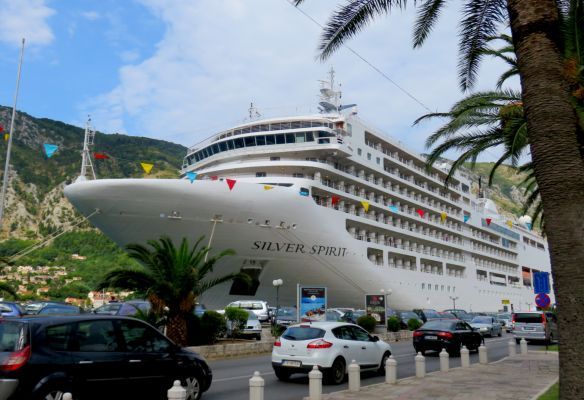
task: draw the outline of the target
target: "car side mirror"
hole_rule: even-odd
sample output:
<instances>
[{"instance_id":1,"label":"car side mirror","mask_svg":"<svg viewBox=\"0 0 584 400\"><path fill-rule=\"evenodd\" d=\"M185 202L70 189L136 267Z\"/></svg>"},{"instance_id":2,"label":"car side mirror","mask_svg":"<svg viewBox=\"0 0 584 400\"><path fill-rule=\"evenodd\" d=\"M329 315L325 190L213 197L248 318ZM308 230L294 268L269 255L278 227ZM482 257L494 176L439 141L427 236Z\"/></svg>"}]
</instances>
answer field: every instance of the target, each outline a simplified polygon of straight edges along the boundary
<instances>
[{"instance_id":1,"label":"car side mirror","mask_svg":"<svg viewBox=\"0 0 584 400\"><path fill-rule=\"evenodd\" d=\"M377 342L379 341L379 337L377 336L372 336L372 340L373 342Z\"/></svg>"}]
</instances>

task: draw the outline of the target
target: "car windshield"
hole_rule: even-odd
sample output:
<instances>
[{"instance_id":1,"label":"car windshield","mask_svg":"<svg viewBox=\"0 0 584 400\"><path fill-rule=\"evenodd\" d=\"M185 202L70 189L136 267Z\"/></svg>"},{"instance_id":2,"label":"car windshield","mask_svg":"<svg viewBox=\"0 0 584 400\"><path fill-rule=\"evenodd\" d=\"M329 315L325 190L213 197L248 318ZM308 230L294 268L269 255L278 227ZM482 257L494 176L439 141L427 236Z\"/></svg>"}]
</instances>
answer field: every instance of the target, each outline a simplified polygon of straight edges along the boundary
<instances>
[{"instance_id":1,"label":"car windshield","mask_svg":"<svg viewBox=\"0 0 584 400\"><path fill-rule=\"evenodd\" d=\"M248 321L251 320L258 320L258 319L257 315L253 312L248 310Z\"/></svg>"},{"instance_id":2,"label":"car windshield","mask_svg":"<svg viewBox=\"0 0 584 400\"><path fill-rule=\"evenodd\" d=\"M302 326L298 327L290 327L283 333L282 338L289 340L298 341L315 339L324 337L325 332L323 329L308 327L310 326Z\"/></svg>"},{"instance_id":3,"label":"car windshield","mask_svg":"<svg viewBox=\"0 0 584 400\"><path fill-rule=\"evenodd\" d=\"M106 304L97 308L94 312L97 314L102 314L115 315L121 307L121 304Z\"/></svg>"},{"instance_id":4,"label":"car windshield","mask_svg":"<svg viewBox=\"0 0 584 400\"><path fill-rule=\"evenodd\" d=\"M28 344L28 335L27 324L19 321L9 320L0 320L0 353L7 353L20 350ZM0 354L0 359L4 358ZM0 364L3 363L1 359Z\"/></svg>"},{"instance_id":5,"label":"car windshield","mask_svg":"<svg viewBox=\"0 0 584 400\"><path fill-rule=\"evenodd\" d=\"M45 315L64 314L79 314L79 309L75 307L44 307L39 313L39 315Z\"/></svg>"},{"instance_id":6,"label":"car windshield","mask_svg":"<svg viewBox=\"0 0 584 400\"><path fill-rule=\"evenodd\" d=\"M296 309L292 308L281 308L283 309L279 309L277 313L277 316L287 316L294 317L298 314L297 313Z\"/></svg>"},{"instance_id":7,"label":"car windshield","mask_svg":"<svg viewBox=\"0 0 584 400\"><path fill-rule=\"evenodd\" d=\"M425 330L454 330L456 323L456 321L441 320L431 320L433 321L429 321L423 325L420 329Z\"/></svg>"},{"instance_id":8,"label":"car windshield","mask_svg":"<svg viewBox=\"0 0 584 400\"><path fill-rule=\"evenodd\" d=\"M440 318L440 316L436 311L432 310L423 310L423 312L427 319L428 318Z\"/></svg>"},{"instance_id":9,"label":"car windshield","mask_svg":"<svg viewBox=\"0 0 584 400\"><path fill-rule=\"evenodd\" d=\"M517 323L542 323L542 314L538 313L517 313L515 314L514 315L514 321Z\"/></svg>"},{"instance_id":10,"label":"car windshield","mask_svg":"<svg viewBox=\"0 0 584 400\"><path fill-rule=\"evenodd\" d=\"M491 317L481 316L477 316L472 319L471 323L475 323L488 324L492 323Z\"/></svg>"}]
</instances>

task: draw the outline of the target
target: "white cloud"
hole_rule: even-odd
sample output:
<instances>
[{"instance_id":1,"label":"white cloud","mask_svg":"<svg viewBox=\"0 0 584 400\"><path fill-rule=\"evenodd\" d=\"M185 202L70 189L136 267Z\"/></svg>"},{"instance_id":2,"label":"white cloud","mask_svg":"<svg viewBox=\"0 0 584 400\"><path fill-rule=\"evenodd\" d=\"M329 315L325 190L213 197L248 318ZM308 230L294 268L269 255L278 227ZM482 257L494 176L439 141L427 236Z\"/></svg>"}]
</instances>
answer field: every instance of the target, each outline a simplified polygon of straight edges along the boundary
<instances>
[{"instance_id":1,"label":"white cloud","mask_svg":"<svg viewBox=\"0 0 584 400\"><path fill-rule=\"evenodd\" d=\"M143 4L165 23L166 30L153 55L137 65L126 65L119 70L119 86L83 105L83 114L91 112L99 130L125 132L176 141L188 146L241 121L245 117L249 104L252 100L265 116L311 111L316 112L317 80L323 78L332 64L336 70L338 80L343 83L344 103L358 103L361 116L382 131L399 139L415 150L422 151L425 138L440 121L412 127L413 121L428 111L346 49L342 49L324 64L315 60L321 29L283 0L216 0L212 2L195 2L184 0L142 0ZM457 43L456 26L459 16L457 7L451 7L443 15L427 44L419 50L412 50L411 39L414 11L394 12L392 16L380 18L347 44L433 111L447 109L461 97L457 80ZM321 22L325 22L335 5L313 1L306 2L302 9ZM492 87L500 71L499 67L484 63L478 87Z\"/></svg>"},{"instance_id":2,"label":"white cloud","mask_svg":"<svg viewBox=\"0 0 584 400\"><path fill-rule=\"evenodd\" d=\"M86 19L90 21L95 21L101 18L101 15L96 11L83 11L85 12L81 12L81 16Z\"/></svg>"},{"instance_id":3,"label":"white cloud","mask_svg":"<svg viewBox=\"0 0 584 400\"><path fill-rule=\"evenodd\" d=\"M54 34L48 24L48 19L56 12L47 6L45 0L0 0L0 41L16 46L20 45L22 38L25 38L27 45L38 46L50 44L54 39Z\"/></svg>"}]
</instances>

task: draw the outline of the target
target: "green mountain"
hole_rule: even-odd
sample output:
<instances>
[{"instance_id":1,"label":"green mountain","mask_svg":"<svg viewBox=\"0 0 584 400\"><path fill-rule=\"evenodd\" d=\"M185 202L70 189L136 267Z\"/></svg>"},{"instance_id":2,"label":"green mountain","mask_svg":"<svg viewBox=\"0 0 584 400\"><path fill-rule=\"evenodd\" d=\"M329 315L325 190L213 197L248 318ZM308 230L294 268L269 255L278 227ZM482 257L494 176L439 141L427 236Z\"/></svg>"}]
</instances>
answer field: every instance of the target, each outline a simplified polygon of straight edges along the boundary
<instances>
[{"instance_id":1,"label":"green mountain","mask_svg":"<svg viewBox=\"0 0 584 400\"><path fill-rule=\"evenodd\" d=\"M84 129L53 120L35 118L25 113L17 112L11 155L10 182L7 195L7 200L0 238L17 237L32 239L40 238L72 222L79 216L63 196L63 186L78 177L81 164L81 153L84 137ZM155 165L148 177L165 178L178 177L178 169L186 152L186 147L165 141L142 137L96 132L92 151L106 154L110 159L92 160L96 174L100 178L125 178L146 176L139 163L143 162ZM0 105L0 125L7 131L10 125L11 109ZM0 176L3 176L7 145L7 141L0 139ZM58 145L58 149L50 159L44 153L44 144Z\"/></svg>"}]
</instances>

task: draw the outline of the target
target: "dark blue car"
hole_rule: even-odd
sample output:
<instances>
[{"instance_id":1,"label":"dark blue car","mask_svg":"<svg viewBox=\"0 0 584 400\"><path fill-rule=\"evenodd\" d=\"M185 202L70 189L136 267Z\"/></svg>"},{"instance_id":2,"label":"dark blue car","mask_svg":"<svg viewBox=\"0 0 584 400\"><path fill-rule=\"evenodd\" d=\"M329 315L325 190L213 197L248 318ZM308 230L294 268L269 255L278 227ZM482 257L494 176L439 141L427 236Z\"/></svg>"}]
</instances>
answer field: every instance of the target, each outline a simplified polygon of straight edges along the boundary
<instances>
[{"instance_id":1,"label":"dark blue car","mask_svg":"<svg viewBox=\"0 0 584 400\"><path fill-rule=\"evenodd\" d=\"M10 316L17 317L23 315L24 313L23 309L17 303L11 302L7 302L4 301L0 302L0 314L3 316Z\"/></svg>"}]
</instances>

